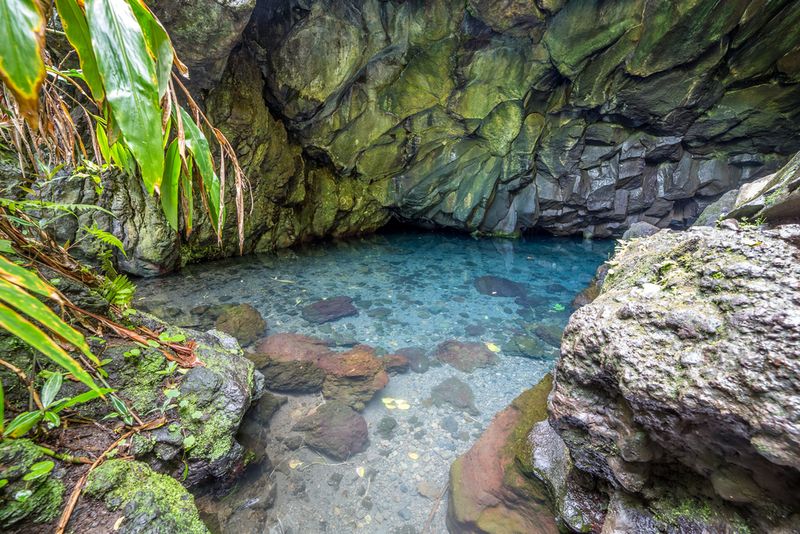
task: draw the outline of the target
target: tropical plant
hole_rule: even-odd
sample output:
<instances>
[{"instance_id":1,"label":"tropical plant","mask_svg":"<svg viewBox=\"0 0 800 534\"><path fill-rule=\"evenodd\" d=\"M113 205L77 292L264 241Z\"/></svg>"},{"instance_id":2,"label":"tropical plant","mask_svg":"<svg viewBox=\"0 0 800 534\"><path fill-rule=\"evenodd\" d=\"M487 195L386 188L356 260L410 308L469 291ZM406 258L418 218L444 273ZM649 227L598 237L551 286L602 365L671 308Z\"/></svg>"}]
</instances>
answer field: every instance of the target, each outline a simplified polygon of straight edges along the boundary
<instances>
[{"instance_id":1,"label":"tropical plant","mask_svg":"<svg viewBox=\"0 0 800 534\"><path fill-rule=\"evenodd\" d=\"M49 428L58 428L61 424L60 412L76 405L88 402L113 391L107 388L92 390L71 397L55 400L63 385L63 375L59 373L50 373L49 377L45 382L38 397L39 409L32 411L26 411L19 414L6 425L3 419L3 412L0 408L0 431L3 437L18 438L23 437L40 423L44 421ZM2 385L0 383L0 406L4 400Z\"/></svg>"},{"instance_id":2,"label":"tropical plant","mask_svg":"<svg viewBox=\"0 0 800 534\"><path fill-rule=\"evenodd\" d=\"M131 173L137 168L147 192L158 193L167 220L174 229L179 230L180 214L187 234L192 232L194 195L196 188L220 241L225 217L224 201L227 159L232 165L235 188L240 249L243 244L243 193L246 181L232 148L222 133L212 126L196 104L176 73L187 76L187 69L177 58L167 32L142 0L55 0L55 9L67 40L77 54L80 69L68 69L54 63L45 48L46 23L51 17L38 0L0 0L0 75L6 89L0 95L0 135L16 147L21 162L41 171L43 161L59 164L91 159L81 134L88 133L96 161L113 164ZM219 164L216 171L206 130L218 146ZM180 105L177 87L189 111Z\"/></svg>"}]
</instances>

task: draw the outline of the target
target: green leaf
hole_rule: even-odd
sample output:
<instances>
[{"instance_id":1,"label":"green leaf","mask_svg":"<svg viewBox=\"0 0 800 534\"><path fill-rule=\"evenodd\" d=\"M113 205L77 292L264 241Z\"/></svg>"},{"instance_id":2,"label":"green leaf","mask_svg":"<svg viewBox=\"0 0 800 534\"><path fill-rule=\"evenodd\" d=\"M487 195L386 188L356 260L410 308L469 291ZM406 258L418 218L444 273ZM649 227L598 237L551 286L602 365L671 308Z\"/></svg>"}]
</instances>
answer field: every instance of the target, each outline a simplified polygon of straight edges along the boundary
<instances>
[{"instance_id":1,"label":"green leaf","mask_svg":"<svg viewBox=\"0 0 800 534\"><path fill-rule=\"evenodd\" d=\"M0 488L1 488L5 487L8 483L8 480L6 479L0 479Z\"/></svg>"},{"instance_id":2,"label":"green leaf","mask_svg":"<svg viewBox=\"0 0 800 534\"><path fill-rule=\"evenodd\" d=\"M196 444L196 437L192 435L187 435L183 440L183 445L184 449L188 451L190 449Z\"/></svg>"},{"instance_id":3,"label":"green leaf","mask_svg":"<svg viewBox=\"0 0 800 534\"><path fill-rule=\"evenodd\" d=\"M16 253L15 252L11 244L11 241L3 239L0 239L0 253L12 254Z\"/></svg>"},{"instance_id":4,"label":"green leaf","mask_svg":"<svg viewBox=\"0 0 800 534\"><path fill-rule=\"evenodd\" d=\"M1 379L0 382L0 435L4 432L5 427L4 410L4 392Z\"/></svg>"},{"instance_id":5,"label":"green leaf","mask_svg":"<svg viewBox=\"0 0 800 534\"><path fill-rule=\"evenodd\" d=\"M23 481L30 481L47 476L52 471L55 466L54 462L50 460L46 460L44 461L38 462L31 465L29 472L23 476Z\"/></svg>"},{"instance_id":6,"label":"green leaf","mask_svg":"<svg viewBox=\"0 0 800 534\"><path fill-rule=\"evenodd\" d=\"M111 246L119 250L127 259L127 255L122 242L117 237L110 233L99 228L98 228L96 224L91 227L83 225L82 230L96 239L101 242Z\"/></svg>"},{"instance_id":7,"label":"green leaf","mask_svg":"<svg viewBox=\"0 0 800 534\"><path fill-rule=\"evenodd\" d=\"M180 111L186 139L186 147L192 155L195 163L202 179L203 187L207 197L212 225L218 232L223 220L220 203L220 181L215 172L209 145L205 136L188 113L181 106Z\"/></svg>"},{"instance_id":8,"label":"green leaf","mask_svg":"<svg viewBox=\"0 0 800 534\"><path fill-rule=\"evenodd\" d=\"M83 335L68 325L48 307L23 289L0 278L0 300L16 308L77 348L95 363L100 363L92 353Z\"/></svg>"},{"instance_id":9,"label":"green leaf","mask_svg":"<svg viewBox=\"0 0 800 534\"><path fill-rule=\"evenodd\" d=\"M0 255L0 277L8 281L29 291L58 300L58 295L54 288L45 282L38 276L32 272L9 261L4 256Z\"/></svg>"},{"instance_id":10,"label":"green leaf","mask_svg":"<svg viewBox=\"0 0 800 534\"><path fill-rule=\"evenodd\" d=\"M49 358L91 389L100 391L92 378L75 359L70 356L48 336L36 326L7 306L0 304L0 327L6 330Z\"/></svg>"},{"instance_id":11,"label":"green leaf","mask_svg":"<svg viewBox=\"0 0 800 534\"><path fill-rule=\"evenodd\" d=\"M57 413L50 411L46 411L44 414L45 421L49 424L49 428L58 428L61 424L61 420Z\"/></svg>"},{"instance_id":12,"label":"green leaf","mask_svg":"<svg viewBox=\"0 0 800 534\"><path fill-rule=\"evenodd\" d=\"M193 189L192 182L194 165L191 156L187 155L186 162L187 172L181 175L181 188L184 201L183 205L184 219L187 235L191 234L193 226Z\"/></svg>"},{"instance_id":13,"label":"green leaf","mask_svg":"<svg viewBox=\"0 0 800 534\"><path fill-rule=\"evenodd\" d=\"M104 88L100 76L96 57L92 45L88 25L85 14L76 0L56 0L56 5L66 37L77 53L79 58L83 77L89 87L93 97L96 101L101 102L105 95Z\"/></svg>"},{"instance_id":14,"label":"green leaf","mask_svg":"<svg viewBox=\"0 0 800 534\"><path fill-rule=\"evenodd\" d=\"M125 403L115 395L110 395L111 402L114 408L121 416L126 425L133 425L133 417L130 411Z\"/></svg>"},{"instance_id":15,"label":"green leaf","mask_svg":"<svg viewBox=\"0 0 800 534\"><path fill-rule=\"evenodd\" d=\"M52 404L62 385L63 377L61 373L53 373L45 383L42 389L41 396L42 405L47 408Z\"/></svg>"},{"instance_id":16,"label":"green leaf","mask_svg":"<svg viewBox=\"0 0 800 534\"><path fill-rule=\"evenodd\" d=\"M65 409L69 408L75 405L85 403L112 392L114 390L110 388L102 388L96 391L91 390L67 399L60 399L52 405L50 411L54 413L58 413Z\"/></svg>"},{"instance_id":17,"label":"green leaf","mask_svg":"<svg viewBox=\"0 0 800 534\"><path fill-rule=\"evenodd\" d=\"M4 436L15 438L22 437L34 427L42 418L44 414L40 411L33 412L24 412L15 417L7 427L5 431Z\"/></svg>"},{"instance_id":18,"label":"green leaf","mask_svg":"<svg viewBox=\"0 0 800 534\"><path fill-rule=\"evenodd\" d=\"M143 33L129 3L125 0L87 0L85 5L89 29L100 72L106 91L106 98L111 108L114 122L119 128L128 147L139 165L143 181L150 195L159 186L163 175L164 157L162 147L161 112L159 102L158 80L154 61L148 51Z\"/></svg>"},{"instance_id":19,"label":"green leaf","mask_svg":"<svg viewBox=\"0 0 800 534\"><path fill-rule=\"evenodd\" d=\"M46 74L42 55L44 44L44 33L45 21L36 0L0 0L0 77L13 93L24 115L30 119L35 118L38 111L39 91Z\"/></svg>"},{"instance_id":20,"label":"green leaf","mask_svg":"<svg viewBox=\"0 0 800 534\"><path fill-rule=\"evenodd\" d=\"M163 98L166 92L172 69L174 52L170 39L165 29L141 0L130 0L130 5L141 27L150 55L155 59L159 91L159 99Z\"/></svg>"},{"instance_id":21,"label":"green leaf","mask_svg":"<svg viewBox=\"0 0 800 534\"><path fill-rule=\"evenodd\" d=\"M179 184L181 172L181 163L178 144L178 139L171 142L167 150L166 157L165 170L160 191L160 197L162 208L169 224L174 230L178 231L179 191Z\"/></svg>"}]
</instances>

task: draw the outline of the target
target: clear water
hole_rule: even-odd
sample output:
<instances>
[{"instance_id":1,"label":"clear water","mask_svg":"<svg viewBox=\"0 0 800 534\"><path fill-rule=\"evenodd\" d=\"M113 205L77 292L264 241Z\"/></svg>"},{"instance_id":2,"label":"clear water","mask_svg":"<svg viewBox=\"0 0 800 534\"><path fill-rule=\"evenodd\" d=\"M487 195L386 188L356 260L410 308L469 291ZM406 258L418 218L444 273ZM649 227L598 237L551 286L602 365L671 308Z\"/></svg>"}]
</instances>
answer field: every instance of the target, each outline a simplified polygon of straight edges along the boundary
<instances>
[{"instance_id":1,"label":"clear water","mask_svg":"<svg viewBox=\"0 0 800 534\"><path fill-rule=\"evenodd\" d=\"M177 275L139 282L139 305L167 319L193 327L194 316L187 311L197 306L246 302L257 308L268 322L268 333L297 332L333 340L344 345L356 341L389 353L401 347L419 346L432 353L440 342L453 339L482 343L499 352L499 364L467 374L448 366L432 366L427 372L393 376L382 396L407 400L410 410L388 410L377 397L363 411L370 430L370 448L344 463L333 462L304 447L293 451L282 442L297 417L323 400L319 395L293 395L271 420L267 451L275 468L245 483L266 488L277 483L277 500L269 510L241 512L253 503L252 491L242 493L242 504L232 507L235 511L220 518L222 532L423 532L443 532L446 498L427 497L445 487L450 463L466 450L497 413L551 369L556 352L555 347L522 357L506 343L515 336L534 338L537 325L563 330L574 298L589 283L597 267L608 257L614 242L536 236L520 240L477 240L465 235L404 232L316 244L271 255L252 256L188 267ZM480 414L469 414L448 406L430 406L431 389L453 375L470 385ZM314 301L340 295L352 297L360 315L320 325L310 323L301 316L302 307ZM528 301L521 307L514 299L481 294L475 287L475 278L489 274L527 285ZM392 437L385 439L376 430L384 417L393 417L398 423Z\"/></svg>"}]
</instances>

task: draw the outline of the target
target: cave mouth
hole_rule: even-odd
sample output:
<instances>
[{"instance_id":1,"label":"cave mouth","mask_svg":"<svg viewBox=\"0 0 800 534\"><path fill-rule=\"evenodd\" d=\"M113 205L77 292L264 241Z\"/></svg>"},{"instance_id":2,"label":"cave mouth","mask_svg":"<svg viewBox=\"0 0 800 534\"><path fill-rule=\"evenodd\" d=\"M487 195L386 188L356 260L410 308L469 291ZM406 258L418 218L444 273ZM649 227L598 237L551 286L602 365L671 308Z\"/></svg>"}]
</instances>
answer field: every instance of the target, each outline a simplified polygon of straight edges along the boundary
<instances>
[{"instance_id":1,"label":"cave mouth","mask_svg":"<svg viewBox=\"0 0 800 534\"><path fill-rule=\"evenodd\" d=\"M313 380L309 373L292 376L262 367L269 392L248 414L237 439L251 450L266 451L272 467L256 467L244 477L233 494L218 502L211 495L198 499L199 506L210 514L242 514L277 486L268 521L278 521L294 532L317 532L325 524L330 532L352 531L359 527L388 532L411 525L421 528L433 513L434 531L443 531L446 508L442 503L433 512L437 497L446 485L450 464L476 440L495 415L552 369L575 296L584 289L613 248L613 241L540 236L509 239L476 239L465 234L416 231L393 226L385 232L358 238L314 243L268 255L254 255L189 266L176 275L139 281L137 305L176 325L202 329L213 328L222 310L249 303L267 320L266 342L290 333L324 340L329 356L358 352L382 360L389 369L392 353L405 356L410 370L393 375L370 401L370 386L352 383L333 391L304 383ZM348 433L350 420L335 423L341 432L322 438L295 429L302 415L341 395L349 402L361 395L369 443L359 447ZM300 350L306 346L294 338L270 345L278 350ZM258 339L245 349L256 354L265 348ZM331 459L330 450L346 450L340 459ZM241 517L224 525L248 525ZM272 394L289 398L284 406ZM280 406L270 420L266 412ZM249 524L256 530L266 530L264 525ZM324 298L329 306L316 305Z\"/></svg>"}]
</instances>

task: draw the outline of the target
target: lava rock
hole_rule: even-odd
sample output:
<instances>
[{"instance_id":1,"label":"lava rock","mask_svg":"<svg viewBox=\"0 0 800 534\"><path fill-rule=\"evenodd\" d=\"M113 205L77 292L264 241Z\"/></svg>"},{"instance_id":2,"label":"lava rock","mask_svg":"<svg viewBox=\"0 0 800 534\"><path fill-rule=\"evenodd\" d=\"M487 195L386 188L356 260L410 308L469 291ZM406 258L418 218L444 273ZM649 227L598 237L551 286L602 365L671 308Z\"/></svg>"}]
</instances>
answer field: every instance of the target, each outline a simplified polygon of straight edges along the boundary
<instances>
[{"instance_id":1,"label":"lava rock","mask_svg":"<svg viewBox=\"0 0 800 534\"><path fill-rule=\"evenodd\" d=\"M430 362L426 352L423 348L417 347L407 347L396 350L396 354L403 356L408 360L410 368L413 372L420 373L424 373L430 368Z\"/></svg>"},{"instance_id":2,"label":"lava rock","mask_svg":"<svg viewBox=\"0 0 800 534\"><path fill-rule=\"evenodd\" d=\"M302 314L303 318L312 323L320 324L338 320L345 317L358 315L358 310L353 304L352 298L345 296L339 296L315 302L306 306L302 310Z\"/></svg>"},{"instance_id":3,"label":"lava rock","mask_svg":"<svg viewBox=\"0 0 800 534\"><path fill-rule=\"evenodd\" d=\"M318 364L325 374L322 386L323 396L327 399L338 400L344 402L356 410L363 410L365 406L375 395L379 391L388 384L389 378L380 359L376 357L373 348L363 345L359 345L348 351L340 354L332 354L319 358Z\"/></svg>"},{"instance_id":4,"label":"lava rock","mask_svg":"<svg viewBox=\"0 0 800 534\"><path fill-rule=\"evenodd\" d=\"M368 431L367 424L363 416L341 401L333 400L318 407L295 425L292 430L303 431L307 445L327 455L336 460L343 461L348 459L354 454L365 451L368 445Z\"/></svg>"},{"instance_id":5,"label":"lava rock","mask_svg":"<svg viewBox=\"0 0 800 534\"><path fill-rule=\"evenodd\" d=\"M410 368L410 363L407 357L401 354L388 354L380 357L380 360L384 367L384 368L390 375L403 374L408 372Z\"/></svg>"},{"instance_id":6,"label":"lava rock","mask_svg":"<svg viewBox=\"0 0 800 534\"><path fill-rule=\"evenodd\" d=\"M488 367L497 363L497 356L482 343L473 343L450 340L442 343L437 347L436 354L438 360L464 372L470 373L477 368Z\"/></svg>"},{"instance_id":7,"label":"lava rock","mask_svg":"<svg viewBox=\"0 0 800 534\"><path fill-rule=\"evenodd\" d=\"M331 350L327 342L313 337L288 333L278 333L270 336L258 343L253 352L246 355L260 368L265 378L266 387L277 391L296 392L312 392L321 390L326 373L319 365L320 358L334 354Z\"/></svg>"}]
</instances>

